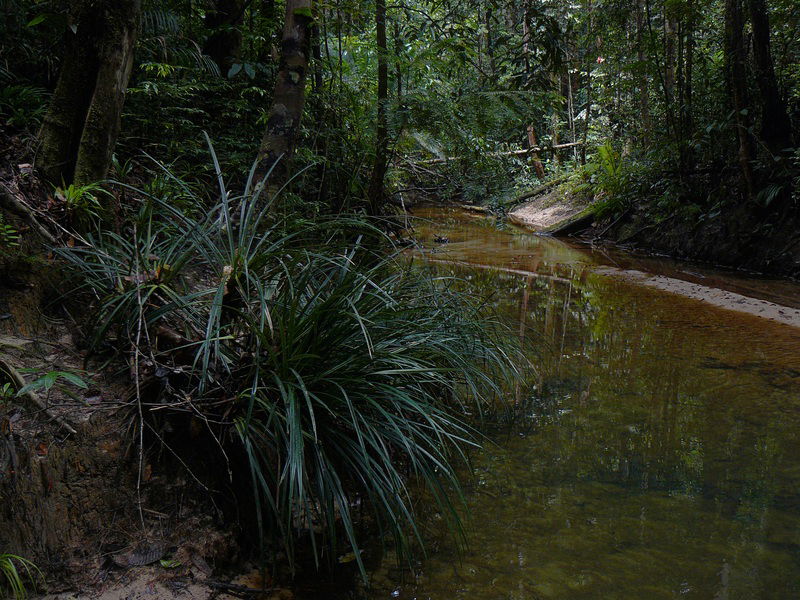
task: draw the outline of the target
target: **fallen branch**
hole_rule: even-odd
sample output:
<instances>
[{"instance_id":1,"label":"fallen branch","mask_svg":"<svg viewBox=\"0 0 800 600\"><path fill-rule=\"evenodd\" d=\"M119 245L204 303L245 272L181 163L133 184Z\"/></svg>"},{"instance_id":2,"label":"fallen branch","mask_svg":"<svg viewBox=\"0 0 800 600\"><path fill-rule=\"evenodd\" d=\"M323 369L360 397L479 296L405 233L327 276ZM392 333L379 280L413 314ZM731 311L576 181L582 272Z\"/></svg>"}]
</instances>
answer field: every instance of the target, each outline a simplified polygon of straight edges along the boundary
<instances>
[{"instance_id":1,"label":"fallen branch","mask_svg":"<svg viewBox=\"0 0 800 600\"><path fill-rule=\"evenodd\" d=\"M464 204L462 203L458 203L454 205L459 209L476 214L491 215L492 211L488 208L483 206Z\"/></svg>"},{"instance_id":2,"label":"fallen branch","mask_svg":"<svg viewBox=\"0 0 800 600\"><path fill-rule=\"evenodd\" d=\"M77 433L74 427L63 417L56 414L32 391L28 391L21 395L44 412L52 419L62 426L69 432L73 434ZM12 365L2 358L0 358L0 370L6 373L18 389L21 389L27 384L22 376Z\"/></svg>"},{"instance_id":3,"label":"fallen branch","mask_svg":"<svg viewBox=\"0 0 800 600\"><path fill-rule=\"evenodd\" d=\"M5 209L21 217L47 242L54 245L57 243L53 235L36 219L34 210L29 207L21 200L4 184L0 182L0 206Z\"/></svg>"},{"instance_id":4,"label":"fallen branch","mask_svg":"<svg viewBox=\"0 0 800 600\"><path fill-rule=\"evenodd\" d=\"M582 141L560 144L547 147L540 147L538 146L520 150L486 153L482 156L489 157L522 156L522 155L535 154L541 152L555 151L572 147L583 145ZM420 161L408 161L414 165L429 165L442 164L454 161L469 159L474 158L471 156L458 156L451 157L432 159Z\"/></svg>"}]
</instances>

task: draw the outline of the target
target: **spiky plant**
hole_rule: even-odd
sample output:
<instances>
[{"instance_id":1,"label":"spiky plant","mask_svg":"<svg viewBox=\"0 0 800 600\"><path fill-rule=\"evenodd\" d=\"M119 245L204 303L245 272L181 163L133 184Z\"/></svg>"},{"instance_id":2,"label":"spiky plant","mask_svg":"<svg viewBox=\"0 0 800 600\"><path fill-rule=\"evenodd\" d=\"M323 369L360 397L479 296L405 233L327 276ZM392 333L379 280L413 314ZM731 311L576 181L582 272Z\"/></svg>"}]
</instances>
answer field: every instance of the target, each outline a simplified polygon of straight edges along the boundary
<instances>
[{"instance_id":1,"label":"spiky plant","mask_svg":"<svg viewBox=\"0 0 800 600\"><path fill-rule=\"evenodd\" d=\"M30 561L19 556L5 553L0 555L0 597L6 597L7 593L16 600L22 600L28 597L26 586L26 581L30 584L35 584L36 580L42 577L41 571Z\"/></svg>"},{"instance_id":2,"label":"spiky plant","mask_svg":"<svg viewBox=\"0 0 800 600\"><path fill-rule=\"evenodd\" d=\"M251 337L248 347L248 364L242 365L238 398L243 412L234 419L247 453L258 503L268 508L265 521L283 539L292 555L292 530L299 523L313 530L312 543L319 537L332 552L336 552L340 532L352 549L358 549L352 507L363 501L371 508L379 530L390 533L404 551L412 540L422 542L407 484L410 475L430 492L439 509L459 531L451 493L458 494L456 466L463 458L464 445L476 443L470 424L495 386L485 366L507 364L472 307L440 282L433 282L418 272L381 263L366 270L355 265L350 257L309 257L294 264L294 276L282 283L270 306L272 326L265 327L256 314L247 315Z\"/></svg>"},{"instance_id":3,"label":"spiky plant","mask_svg":"<svg viewBox=\"0 0 800 600\"><path fill-rule=\"evenodd\" d=\"M84 239L84 244L59 251L78 271L98 302L93 340L98 343L115 330L120 349L134 347L132 362L146 356L156 371L182 371L180 381L164 387L157 401L159 413L195 413L208 424L226 457L240 455L246 464L229 464L230 470L248 473L261 537L277 542L293 561L298 531L305 530L318 562L349 546L362 569L353 506L368 506L380 531L391 534L403 550L422 540L409 490L409 480L424 485L458 532L453 498L458 496L457 466L467 445L476 443L471 421L497 389L492 375L511 364L493 337L491 321L441 279L436 279L401 259L368 251L353 231L370 232L364 222L339 220L325 224L276 220L250 179L242 195L230 195L219 175L221 203L199 221L154 198L145 198L146 211L128 236L104 232ZM166 329L171 344L161 344Z\"/></svg>"}]
</instances>

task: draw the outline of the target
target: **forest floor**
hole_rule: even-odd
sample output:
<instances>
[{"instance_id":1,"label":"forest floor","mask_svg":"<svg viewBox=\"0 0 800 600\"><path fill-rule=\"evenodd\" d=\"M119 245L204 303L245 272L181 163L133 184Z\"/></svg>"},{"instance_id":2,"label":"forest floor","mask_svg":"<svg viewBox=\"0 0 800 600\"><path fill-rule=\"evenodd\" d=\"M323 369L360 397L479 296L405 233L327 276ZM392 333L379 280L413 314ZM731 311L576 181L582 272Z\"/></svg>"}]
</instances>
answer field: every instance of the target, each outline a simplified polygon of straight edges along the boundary
<instances>
[{"instance_id":1,"label":"forest floor","mask_svg":"<svg viewBox=\"0 0 800 600\"><path fill-rule=\"evenodd\" d=\"M4 211L5 222L21 233L19 247L0 247L0 551L30 559L44 575L47 585L36 585L48 600L86 599L111 600L154 598L265 598L286 600L293 593L257 576L237 538L236 528L215 503L215 499L153 436L161 434L146 432L147 452L141 453L136 398L128 375L129 367L120 357L88 355L80 325L86 318L87 308L70 297L71 285L48 248L70 240L43 240L24 216ZM58 235L54 226L61 216L52 202L52 194L22 165L4 159L0 172L1 193L20 199ZM40 386L17 398L13 390L38 381ZM257 594L263 583L269 590ZM74 384L76 377L86 386Z\"/></svg>"},{"instance_id":2,"label":"forest floor","mask_svg":"<svg viewBox=\"0 0 800 600\"><path fill-rule=\"evenodd\" d=\"M89 360L68 310L54 305L56 278L45 268L25 261L12 269L4 265L0 287L0 388L12 370L28 384L49 373L66 373L81 377L88 387L81 389L59 376L49 390L38 389L33 397L47 408L35 405L29 397L0 397L0 549L32 560L46 577L47 600L87 599L112 600L155 598L229 598L240 597L287 598L286 591L276 587L263 596L252 593L256 583L251 576L236 576L248 569L234 534L220 522L210 497L197 488L178 464L153 452L139 455L135 404L121 364L113 363L105 376L94 359Z\"/></svg>"}]
</instances>

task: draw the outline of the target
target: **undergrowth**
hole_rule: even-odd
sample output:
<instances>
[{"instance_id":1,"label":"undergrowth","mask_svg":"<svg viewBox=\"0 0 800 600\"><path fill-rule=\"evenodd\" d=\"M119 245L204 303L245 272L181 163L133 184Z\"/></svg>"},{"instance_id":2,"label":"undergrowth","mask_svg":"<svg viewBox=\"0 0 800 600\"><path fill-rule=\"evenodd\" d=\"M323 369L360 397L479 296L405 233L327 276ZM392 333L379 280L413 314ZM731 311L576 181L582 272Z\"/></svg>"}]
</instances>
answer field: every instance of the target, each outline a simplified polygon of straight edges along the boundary
<instances>
[{"instance_id":1,"label":"undergrowth","mask_svg":"<svg viewBox=\"0 0 800 600\"><path fill-rule=\"evenodd\" d=\"M267 554L283 553L293 564L299 538L307 539L318 565L351 550L363 573L359 516L366 511L377 537L391 539L408 556L423 543L409 482L425 487L458 536L459 532L457 465L465 460L465 448L478 442L472 424L499 391L498 382L510 374L512 362L498 340L498 325L444 279L433 277L401 257L379 249L380 231L361 220L342 218L312 222L293 217L278 218L251 176L242 193L233 195L225 186L215 156L220 202L209 210L188 212L142 190L127 190L142 203L130 231L100 230L59 251L83 280L82 290L95 298L90 342L97 351L110 345L128 352L137 391L135 402L140 445L155 418L190 416L200 420L210 433L232 480L245 476L253 495L254 519ZM191 198L196 192L164 170L164 176Z\"/></svg>"},{"instance_id":2,"label":"undergrowth","mask_svg":"<svg viewBox=\"0 0 800 600\"><path fill-rule=\"evenodd\" d=\"M13 554L4 553L0 555L0 598L10 597L16 600L23 600L28 597L28 593L26 585L32 585L36 584L37 580L42 578L42 574L39 570L32 562L21 557Z\"/></svg>"}]
</instances>

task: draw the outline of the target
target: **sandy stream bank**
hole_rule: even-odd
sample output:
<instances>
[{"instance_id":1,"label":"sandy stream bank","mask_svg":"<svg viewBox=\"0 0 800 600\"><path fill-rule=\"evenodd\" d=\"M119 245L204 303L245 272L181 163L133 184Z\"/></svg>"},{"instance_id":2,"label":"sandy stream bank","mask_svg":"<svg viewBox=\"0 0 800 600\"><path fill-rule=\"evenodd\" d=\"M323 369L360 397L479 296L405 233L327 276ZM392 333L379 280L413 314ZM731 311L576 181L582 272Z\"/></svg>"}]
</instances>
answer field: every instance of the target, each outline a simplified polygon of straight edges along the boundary
<instances>
[{"instance_id":1,"label":"sandy stream bank","mask_svg":"<svg viewBox=\"0 0 800 600\"><path fill-rule=\"evenodd\" d=\"M599 274L620 278L632 283L643 285L704 302L722 308L752 315L772 321L800 328L800 309L715 287L703 285L668 276L647 273L639 270L611 267L598 267L593 271ZM587 204L578 202L557 189L549 193L526 202L509 213L508 220L513 224L535 232L542 232L551 230L581 214L587 208Z\"/></svg>"}]
</instances>

